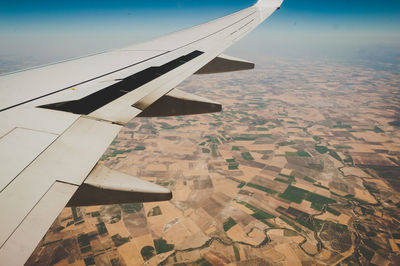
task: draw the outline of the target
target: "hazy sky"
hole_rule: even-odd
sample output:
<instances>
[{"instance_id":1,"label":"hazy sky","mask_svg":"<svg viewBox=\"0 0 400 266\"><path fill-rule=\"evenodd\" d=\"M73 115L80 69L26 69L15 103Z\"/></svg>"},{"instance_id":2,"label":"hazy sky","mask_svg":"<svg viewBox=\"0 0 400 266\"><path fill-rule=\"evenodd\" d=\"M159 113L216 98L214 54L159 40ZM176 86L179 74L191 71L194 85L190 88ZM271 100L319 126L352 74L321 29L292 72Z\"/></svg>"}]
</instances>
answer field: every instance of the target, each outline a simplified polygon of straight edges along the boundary
<instances>
[{"instance_id":1,"label":"hazy sky","mask_svg":"<svg viewBox=\"0 0 400 266\"><path fill-rule=\"evenodd\" d=\"M42 63L84 55L143 41L161 35L198 24L244 8L256 2L251 0L133 0L63 1L28 1L14 0L12 1L0 1L0 61L27 60ZM231 54L252 59L262 55L266 57L313 58L371 58L378 60L400 58L400 0L286 0L281 9L255 31L229 50Z\"/></svg>"}]
</instances>

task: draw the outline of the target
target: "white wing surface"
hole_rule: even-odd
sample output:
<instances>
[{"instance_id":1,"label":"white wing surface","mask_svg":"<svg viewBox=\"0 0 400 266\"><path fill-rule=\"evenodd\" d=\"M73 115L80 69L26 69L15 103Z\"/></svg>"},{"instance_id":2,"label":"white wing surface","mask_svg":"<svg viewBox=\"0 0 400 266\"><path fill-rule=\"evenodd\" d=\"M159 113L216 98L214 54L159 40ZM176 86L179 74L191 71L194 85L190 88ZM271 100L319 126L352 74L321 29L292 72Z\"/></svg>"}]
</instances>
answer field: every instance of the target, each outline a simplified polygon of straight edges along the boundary
<instances>
[{"instance_id":1,"label":"white wing surface","mask_svg":"<svg viewBox=\"0 0 400 266\"><path fill-rule=\"evenodd\" d=\"M78 206L146 201L167 200L171 198L171 192L163 187L111 170L96 163L125 123L137 116L163 116L213 112L221 110L221 105L213 101L173 89L191 75L250 69L254 67L253 63L222 55L223 51L251 31L281 6L282 0L261 0L249 8L210 22L144 43L59 63L0 76L0 208L1 212L0 227L0 265L20 265L25 262L59 213L65 205Z\"/></svg>"}]
</instances>

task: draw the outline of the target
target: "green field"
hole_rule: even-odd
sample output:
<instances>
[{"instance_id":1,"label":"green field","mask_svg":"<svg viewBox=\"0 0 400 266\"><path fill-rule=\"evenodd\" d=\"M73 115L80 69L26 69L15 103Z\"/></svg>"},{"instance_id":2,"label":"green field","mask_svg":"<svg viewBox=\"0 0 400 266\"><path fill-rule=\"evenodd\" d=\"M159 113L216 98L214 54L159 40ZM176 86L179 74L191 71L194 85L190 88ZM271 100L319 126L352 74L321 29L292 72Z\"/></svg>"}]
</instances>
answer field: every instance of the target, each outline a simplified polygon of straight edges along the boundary
<instances>
[{"instance_id":1,"label":"green field","mask_svg":"<svg viewBox=\"0 0 400 266\"><path fill-rule=\"evenodd\" d=\"M279 174L279 176L283 177L288 179L290 183L296 182L296 180L294 176L282 174Z\"/></svg>"},{"instance_id":2,"label":"green field","mask_svg":"<svg viewBox=\"0 0 400 266\"><path fill-rule=\"evenodd\" d=\"M303 177L304 180L311 183L314 183L317 182L313 179L307 176Z\"/></svg>"},{"instance_id":3,"label":"green field","mask_svg":"<svg viewBox=\"0 0 400 266\"><path fill-rule=\"evenodd\" d=\"M360 251L363 256L369 261L371 261L375 253L373 253L375 252L368 249L368 248L362 245L360 247Z\"/></svg>"},{"instance_id":4,"label":"green field","mask_svg":"<svg viewBox=\"0 0 400 266\"><path fill-rule=\"evenodd\" d=\"M82 220L82 216L78 215L78 208L76 207L72 207L71 209L74 221L76 222Z\"/></svg>"},{"instance_id":5,"label":"green field","mask_svg":"<svg viewBox=\"0 0 400 266\"><path fill-rule=\"evenodd\" d=\"M326 147L324 146L315 146L315 148L320 154L324 154L330 150Z\"/></svg>"},{"instance_id":6,"label":"green field","mask_svg":"<svg viewBox=\"0 0 400 266\"><path fill-rule=\"evenodd\" d=\"M202 152L205 153L210 153L211 152L210 149L206 148L202 148Z\"/></svg>"},{"instance_id":7,"label":"green field","mask_svg":"<svg viewBox=\"0 0 400 266\"><path fill-rule=\"evenodd\" d=\"M321 138L317 136L313 136L313 139L316 141L320 141L321 139Z\"/></svg>"},{"instance_id":8,"label":"green field","mask_svg":"<svg viewBox=\"0 0 400 266\"><path fill-rule=\"evenodd\" d=\"M333 128L348 129L352 128L352 126L350 125L344 124L340 121L338 121L337 120L336 125L333 126Z\"/></svg>"},{"instance_id":9,"label":"green field","mask_svg":"<svg viewBox=\"0 0 400 266\"><path fill-rule=\"evenodd\" d=\"M236 261L240 261L240 253L238 248L234 245L233 244L233 248L235 256Z\"/></svg>"},{"instance_id":10,"label":"green field","mask_svg":"<svg viewBox=\"0 0 400 266\"><path fill-rule=\"evenodd\" d=\"M149 211L147 215L147 217L157 216L162 214L161 210L159 206L155 206L157 207L151 208L153 209Z\"/></svg>"},{"instance_id":11,"label":"green field","mask_svg":"<svg viewBox=\"0 0 400 266\"><path fill-rule=\"evenodd\" d=\"M318 194L312 193L310 191L306 199L306 200L311 202L314 203L329 204L336 203L336 200L331 199Z\"/></svg>"},{"instance_id":12,"label":"green field","mask_svg":"<svg viewBox=\"0 0 400 266\"><path fill-rule=\"evenodd\" d=\"M223 224L223 228L226 233L229 229L230 229L237 224L235 220L233 218L229 217Z\"/></svg>"},{"instance_id":13,"label":"green field","mask_svg":"<svg viewBox=\"0 0 400 266\"><path fill-rule=\"evenodd\" d=\"M374 132L379 133L383 133L384 131L380 128L377 126L375 126L373 130Z\"/></svg>"},{"instance_id":14,"label":"green field","mask_svg":"<svg viewBox=\"0 0 400 266\"><path fill-rule=\"evenodd\" d=\"M285 156L289 157L293 157L297 156L302 157L311 157L310 154L309 155L306 151L302 150L300 150L296 152L287 152L286 151Z\"/></svg>"},{"instance_id":15,"label":"green field","mask_svg":"<svg viewBox=\"0 0 400 266\"><path fill-rule=\"evenodd\" d=\"M245 160L251 161L249 160L254 160L254 159L250 153L248 152L244 152L243 151L242 156Z\"/></svg>"},{"instance_id":16,"label":"green field","mask_svg":"<svg viewBox=\"0 0 400 266\"><path fill-rule=\"evenodd\" d=\"M287 200L300 204L307 196L309 192L305 190L292 186L289 185L285 191L281 194L278 196L280 197Z\"/></svg>"},{"instance_id":17,"label":"green field","mask_svg":"<svg viewBox=\"0 0 400 266\"><path fill-rule=\"evenodd\" d=\"M207 141L205 142L208 142L216 144L220 144L219 139L217 137L211 136L205 136L206 139L207 137Z\"/></svg>"},{"instance_id":18,"label":"green field","mask_svg":"<svg viewBox=\"0 0 400 266\"><path fill-rule=\"evenodd\" d=\"M255 140L257 139L257 135L244 134L237 136L234 137L232 138L236 141L248 141Z\"/></svg>"},{"instance_id":19,"label":"green field","mask_svg":"<svg viewBox=\"0 0 400 266\"><path fill-rule=\"evenodd\" d=\"M287 189L281 194L278 196L280 197L287 200L300 204L303 200L306 200L312 203L312 207L313 207L318 210L322 210L322 207L326 204L336 203L336 200L331 199L308 191L303 189L302 189L289 185Z\"/></svg>"},{"instance_id":20,"label":"green field","mask_svg":"<svg viewBox=\"0 0 400 266\"><path fill-rule=\"evenodd\" d=\"M121 204L122 211L125 213L136 213L143 209L143 204L141 203L131 203L127 204Z\"/></svg>"},{"instance_id":21,"label":"green field","mask_svg":"<svg viewBox=\"0 0 400 266\"><path fill-rule=\"evenodd\" d=\"M145 146L137 146L133 149L137 151L144 150L146 149Z\"/></svg>"},{"instance_id":22,"label":"green field","mask_svg":"<svg viewBox=\"0 0 400 266\"><path fill-rule=\"evenodd\" d=\"M327 190L329 190L329 188L320 184L313 184L314 186Z\"/></svg>"},{"instance_id":23,"label":"green field","mask_svg":"<svg viewBox=\"0 0 400 266\"><path fill-rule=\"evenodd\" d=\"M101 159L102 160L107 160L108 158L115 157L118 155L120 155L132 152L132 149L124 150L118 150L114 148L110 148L111 153L107 152L107 154L104 154Z\"/></svg>"},{"instance_id":24,"label":"green field","mask_svg":"<svg viewBox=\"0 0 400 266\"><path fill-rule=\"evenodd\" d=\"M77 239L80 247L82 247L89 246L90 244L90 240L88 234L80 234Z\"/></svg>"},{"instance_id":25,"label":"green field","mask_svg":"<svg viewBox=\"0 0 400 266\"><path fill-rule=\"evenodd\" d=\"M336 125L332 128L348 129L351 129L353 127L350 125Z\"/></svg>"},{"instance_id":26,"label":"green field","mask_svg":"<svg viewBox=\"0 0 400 266\"><path fill-rule=\"evenodd\" d=\"M168 252L174 249L174 245L172 244L168 244L167 241L162 238L158 238L160 239L155 239L153 240L154 244L157 254Z\"/></svg>"},{"instance_id":27,"label":"green field","mask_svg":"<svg viewBox=\"0 0 400 266\"><path fill-rule=\"evenodd\" d=\"M328 207L327 210L328 212L336 216L339 216L341 213L338 211L332 208Z\"/></svg>"},{"instance_id":28,"label":"green field","mask_svg":"<svg viewBox=\"0 0 400 266\"><path fill-rule=\"evenodd\" d=\"M240 183L237 187L238 188L243 188L246 184L247 183L243 181L241 182Z\"/></svg>"},{"instance_id":29,"label":"green field","mask_svg":"<svg viewBox=\"0 0 400 266\"><path fill-rule=\"evenodd\" d=\"M239 165L239 163L229 163L228 168L230 170L237 170Z\"/></svg>"},{"instance_id":30,"label":"green field","mask_svg":"<svg viewBox=\"0 0 400 266\"><path fill-rule=\"evenodd\" d=\"M272 215L264 212L262 210L261 213L258 212L251 215L252 216L258 220L271 219L276 217Z\"/></svg>"},{"instance_id":31,"label":"green field","mask_svg":"<svg viewBox=\"0 0 400 266\"><path fill-rule=\"evenodd\" d=\"M341 162L342 160L338 154L334 151L333 150L329 150L329 155L336 159L337 160Z\"/></svg>"},{"instance_id":32,"label":"green field","mask_svg":"<svg viewBox=\"0 0 400 266\"><path fill-rule=\"evenodd\" d=\"M91 246L87 246L85 247L80 249L81 253L86 253L92 250Z\"/></svg>"},{"instance_id":33,"label":"green field","mask_svg":"<svg viewBox=\"0 0 400 266\"><path fill-rule=\"evenodd\" d=\"M155 256L155 249L151 246L146 246L142 248L141 253L142 256L145 261L146 261Z\"/></svg>"},{"instance_id":34,"label":"green field","mask_svg":"<svg viewBox=\"0 0 400 266\"><path fill-rule=\"evenodd\" d=\"M297 152L298 156L303 157L311 157L310 154L309 155L306 151L300 150Z\"/></svg>"},{"instance_id":35,"label":"green field","mask_svg":"<svg viewBox=\"0 0 400 266\"><path fill-rule=\"evenodd\" d=\"M161 124L161 129L168 130L176 129L180 127L181 126L172 126L167 123L163 122L159 124Z\"/></svg>"},{"instance_id":36,"label":"green field","mask_svg":"<svg viewBox=\"0 0 400 266\"><path fill-rule=\"evenodd\" d=\"M108 233L108 231L104 223L105 222L101 222L98 224L96 224L96 227L98 231L99 235L103 235Z\"/></svg>"},{"instance_id":37,"label":"green field","mask_svg":"<svg viewBox=\"0 0 400 266\"><path fill-rule=\"evenodd\" d=\"M259 135L251 134L241 134L241 135L233 137L234 140L237 141L250 141L255 140L259 138L271 138L272 136L272 134L257 134Z\"/></svg>"},{"instance_id":38,"label":"green field","mask_svg":"<svg viewBox=\"0 0 400 266\"><path fill-rule=\"evenodd\" d=\"M317 202L312 202L311 207L313 209L318 211L322 211L324 206L324 204Z\"/></svg>"},{"instance_id":39,"label":"green field","mask_svg":"<svg viewBox=\"0 0 400 266\"><path fill-rule=\"evenodd\" d=\"M335 148L339 150L346 149L352 149L352 147L351 146L341 145L334 145Z\"/></svg>"}]
</instances>

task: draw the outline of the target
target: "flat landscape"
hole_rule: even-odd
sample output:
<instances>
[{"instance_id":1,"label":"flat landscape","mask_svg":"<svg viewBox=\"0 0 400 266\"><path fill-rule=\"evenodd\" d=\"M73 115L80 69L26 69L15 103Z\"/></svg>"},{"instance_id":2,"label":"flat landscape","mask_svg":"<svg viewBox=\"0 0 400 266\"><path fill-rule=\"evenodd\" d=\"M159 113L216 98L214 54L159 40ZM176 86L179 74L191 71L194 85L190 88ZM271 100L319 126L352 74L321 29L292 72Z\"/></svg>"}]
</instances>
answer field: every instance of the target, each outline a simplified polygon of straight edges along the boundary
<instances>
[{"instance_id":1,"label":"flat landscape","mask_svg":"<svg viewBox=\"0 0 400 266\"><path fill-rule=\"evenodd\" d=\"M120 133L103 156L101 163L115 170L165 186L173 191L173 200L165 202L72 208L65 208L29 259L27 265L301 265L400 265L400 76L396 67L372 67L319 61L283 60L263 62L253 71L192 77L178 88L217 101L223 104L223 112L213 114L132 120Z\"/></svg>"}]
</instances>

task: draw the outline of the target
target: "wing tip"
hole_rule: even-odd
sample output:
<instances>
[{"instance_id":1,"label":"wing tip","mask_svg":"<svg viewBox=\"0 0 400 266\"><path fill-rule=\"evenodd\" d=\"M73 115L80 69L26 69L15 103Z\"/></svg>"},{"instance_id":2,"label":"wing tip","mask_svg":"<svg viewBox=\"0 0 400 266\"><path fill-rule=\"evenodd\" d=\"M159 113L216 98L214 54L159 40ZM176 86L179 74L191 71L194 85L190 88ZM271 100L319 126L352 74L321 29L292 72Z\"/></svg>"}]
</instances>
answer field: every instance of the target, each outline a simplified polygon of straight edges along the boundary
<instances>
[{"instance_id":1,"label":"wing tip","mask_svg":"<svg viewBox=\"0 0 400 266\"><path fill-rule=\"evenodd\" d=\"M267 8L268 7L275 7L279 10L283 2L283 0L258 0L256 4L254 5L257 7Z\"/></svg>"}]
</instances>

